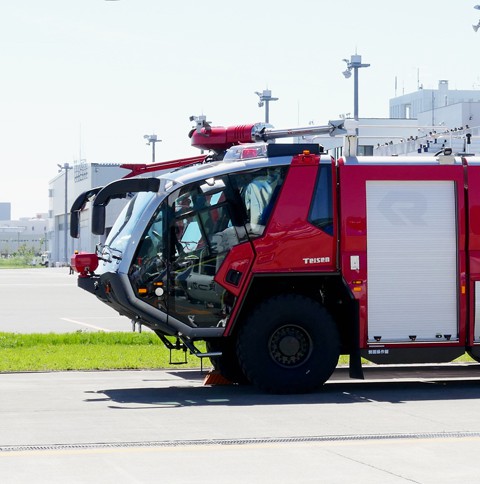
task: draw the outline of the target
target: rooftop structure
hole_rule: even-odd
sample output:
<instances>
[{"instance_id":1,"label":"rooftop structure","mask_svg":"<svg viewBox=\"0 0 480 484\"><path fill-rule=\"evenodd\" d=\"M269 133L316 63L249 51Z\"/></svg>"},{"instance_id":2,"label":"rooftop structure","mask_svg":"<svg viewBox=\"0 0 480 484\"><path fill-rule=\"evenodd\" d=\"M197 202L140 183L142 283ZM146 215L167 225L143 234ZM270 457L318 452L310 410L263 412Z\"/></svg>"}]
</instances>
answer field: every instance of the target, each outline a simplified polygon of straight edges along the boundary
<instances>
[{"instance_id":1,"label":"rooftop structure","mask_svg":"<svg viewBox=\"0 0 480 484\"><path fill-rule=\"evenodd\" d=\"M448 119L445 119L445 108L454 105L480 103L480 90L450 90L448 80L440 80L438 83L438 89L424 89L421 85L417 91L399 96L390 100L390 118L396 118L417 119L423 124L428 124L432 126L439 125L443 122L445 126L449 126ZM475 123L466 123L460 122L458 125ZM476 110L475 114L480 114L480 110ZM480 121L479 116L476 121Z\"/></svg>"}]
</instances>

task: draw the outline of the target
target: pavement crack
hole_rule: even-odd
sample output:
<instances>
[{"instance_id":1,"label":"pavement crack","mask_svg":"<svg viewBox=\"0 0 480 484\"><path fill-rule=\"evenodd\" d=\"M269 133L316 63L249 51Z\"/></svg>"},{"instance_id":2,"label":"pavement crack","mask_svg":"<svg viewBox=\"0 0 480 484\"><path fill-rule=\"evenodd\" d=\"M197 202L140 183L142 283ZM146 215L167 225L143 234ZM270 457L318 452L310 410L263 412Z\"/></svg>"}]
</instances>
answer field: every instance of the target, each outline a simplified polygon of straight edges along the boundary
<instances>
[{"instance_id":1,"label":"pavement crack","mask_svg":"<svg viewBox=\"0 0 480 484\"><path fill-rule=\"evenodd\" d=\"M393 472L386 469L380 467L349 456L343 454L339 452L336 452L328 448L327 452L350 461L367 467L386 474L399 478L406 481L418 484L422 484L421 482Z\"/></svg>"}]
</instances>

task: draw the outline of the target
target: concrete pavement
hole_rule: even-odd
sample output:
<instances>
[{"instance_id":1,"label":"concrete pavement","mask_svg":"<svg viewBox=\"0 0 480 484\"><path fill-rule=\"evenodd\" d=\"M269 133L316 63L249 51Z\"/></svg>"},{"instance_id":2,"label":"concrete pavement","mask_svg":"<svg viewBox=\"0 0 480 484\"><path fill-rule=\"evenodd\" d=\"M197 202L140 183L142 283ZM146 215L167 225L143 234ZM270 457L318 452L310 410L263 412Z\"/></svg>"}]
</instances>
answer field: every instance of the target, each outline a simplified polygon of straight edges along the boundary
<instances>
[{"instance_id":1,"label":"concrete pavement","mask_svg":"<svg viewBox=\"0 0 480 484\"><path fill-rule=\"evenodd\" d=\"M198 371L140 371L0 374L0 474L4 483L100 482L105 483L157 482L176 483L343 483L348 482L373 483L448 483L474 479L480 471L480 419L478 415L480 380L472 375L459 381L443 375L420 380L410 373L387 383L377 374L364 383L346 381L342 372L320 392L308 395L282 396L261 394L251 387L225 386L205 387Z\"/></svg>"}]
</instances>

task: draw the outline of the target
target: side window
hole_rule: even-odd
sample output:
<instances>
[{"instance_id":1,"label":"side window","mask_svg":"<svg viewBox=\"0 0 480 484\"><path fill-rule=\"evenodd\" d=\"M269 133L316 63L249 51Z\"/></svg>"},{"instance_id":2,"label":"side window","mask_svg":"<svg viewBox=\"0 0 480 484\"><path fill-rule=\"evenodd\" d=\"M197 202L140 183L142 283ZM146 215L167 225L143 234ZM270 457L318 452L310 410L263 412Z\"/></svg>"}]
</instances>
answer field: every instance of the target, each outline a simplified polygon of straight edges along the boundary
<instances>
[{"instance_id":1,"label":"side window","mask_svg":"<svg viewBox=\"0 0 480 484\"><path fill-rule=\"evenodd\" d=\"M138 247L137 254L137 262L141 264L153 258L160 257L164 255L163 236L163 210L159 210L154 216Z\"/></svg>"},{"instance_id":2,"label":"side window","mask_svg":"<svg viewBox=\"0 0 480 484\"><path fill-rule=\"evenodd\" d=\"M233 223L231 202L227 200L225 183L221 179L190 186L185 188L184 193L180 193L172 202L175 212L173 221L176 254L202 251L212 255L225 253L233 246L245 240L244 231Z\"/></svg>"},{"instance_id":3,"label":"side window","mask_svg":"<svg viewBox=\"0 0 480 484\"><path fill-rule=\"evenodd\" d=\"M187 215L179 219L175 225L176 247L177 251L188 253L193 252L205 245L202 232L201 231L198 219L196 216Z\"/></svg>"},{"instance_id":4,"label":"side window","mask_svg":"<svg viewBox=\"0 0 480 484\"><path fill-rule=\"evenodd\" d=\"M281 166L276 167L264 168L250 172L230 175L232 185L239 195L243 206L245 217L245 223L249 235L254 236L262 235L271 214L280 190L286 175L287 167Z\"/></svg>"},{"instance_id":5,"label":"side window","mask_svg":"<svg viewBox=\"0 0 480 484\"><path fill-rule=\"evenodd\" d=\"M309 218L308 217L309 222L322 230L329 235L333 235L333 205L332 182L332 174L330 165L320 165L314 195L310 209Z\"/></svg>"}]
</instances>

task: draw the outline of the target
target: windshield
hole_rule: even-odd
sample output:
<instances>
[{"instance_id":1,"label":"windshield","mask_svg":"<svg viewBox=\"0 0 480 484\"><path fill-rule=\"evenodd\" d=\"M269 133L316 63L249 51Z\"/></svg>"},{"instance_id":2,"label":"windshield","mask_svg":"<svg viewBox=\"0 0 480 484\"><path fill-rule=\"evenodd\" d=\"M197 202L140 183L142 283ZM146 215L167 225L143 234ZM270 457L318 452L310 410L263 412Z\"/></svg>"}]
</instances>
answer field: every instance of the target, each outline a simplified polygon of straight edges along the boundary
<instances>
[{"instance_id":1,"label":"windshield","mask_svg":"<svg viewBox=\"0 0 480 484\"><path fill-rule=\"evenodd\" d=\"M140 192L132 198L130 202L125 206L115 222L106 240L105 245L113 249L123 253L132 235L135 225L142 214L145 208L155 195L150 192Z\"/></svg>"}]
</instances>

